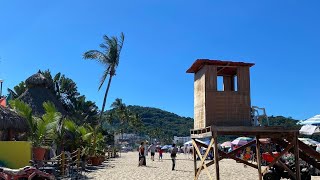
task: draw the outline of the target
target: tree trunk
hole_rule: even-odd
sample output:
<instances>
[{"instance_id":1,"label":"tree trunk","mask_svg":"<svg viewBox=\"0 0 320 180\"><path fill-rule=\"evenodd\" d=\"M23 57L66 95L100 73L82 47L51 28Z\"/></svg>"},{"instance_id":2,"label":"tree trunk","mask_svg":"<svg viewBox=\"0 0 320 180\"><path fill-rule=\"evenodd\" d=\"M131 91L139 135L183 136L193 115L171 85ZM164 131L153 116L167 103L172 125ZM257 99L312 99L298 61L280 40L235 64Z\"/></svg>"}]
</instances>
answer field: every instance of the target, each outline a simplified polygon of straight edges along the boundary
<instances>
[{"instance_id":1,"label":"tree trunk","mask_svg":"<svg viewBox=\"0 0 320 180\"><path fill-rule=\"evenodd\" d=\"M100 120L99 124L102 125L102 116L105 108L106 102L107 97L111 82L113 76L111 74L108 81L108 83L107 88L105 94L103 102L102 109L100 115L99 122Z\"/></svg>"}]
</instances>

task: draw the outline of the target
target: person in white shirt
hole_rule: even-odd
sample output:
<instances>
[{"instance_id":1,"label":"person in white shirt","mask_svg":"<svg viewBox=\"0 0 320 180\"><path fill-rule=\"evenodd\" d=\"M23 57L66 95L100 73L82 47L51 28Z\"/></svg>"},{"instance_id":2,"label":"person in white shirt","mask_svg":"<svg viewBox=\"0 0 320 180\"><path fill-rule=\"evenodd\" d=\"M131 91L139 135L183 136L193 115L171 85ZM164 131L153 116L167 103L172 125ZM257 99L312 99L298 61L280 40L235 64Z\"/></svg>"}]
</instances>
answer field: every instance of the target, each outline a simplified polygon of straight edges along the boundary
<instances>
[{"instance_id":1,"label":"person in white shirt","mask_svg":"<svg viewBox=\"0 0 320 180\"><path fill-rule=\"evenodd\" d=\"M156 147L153 142L149 147L148 150L150 150L151 154L151 160L154 161L154 159Z\"/></svg>"},{"instance_id":2,"label":"person in white shirt","mask_svg":"<svg viewBox=\"0 0 320 180\"><path fill-rule=\"evenodd\" d=\"M146 167L146 161L148 154L148 141L146 141L146 143L144 145L144 154L145 158L144 159L144 163L143 163Z\"/></svg>"}]
</instances>

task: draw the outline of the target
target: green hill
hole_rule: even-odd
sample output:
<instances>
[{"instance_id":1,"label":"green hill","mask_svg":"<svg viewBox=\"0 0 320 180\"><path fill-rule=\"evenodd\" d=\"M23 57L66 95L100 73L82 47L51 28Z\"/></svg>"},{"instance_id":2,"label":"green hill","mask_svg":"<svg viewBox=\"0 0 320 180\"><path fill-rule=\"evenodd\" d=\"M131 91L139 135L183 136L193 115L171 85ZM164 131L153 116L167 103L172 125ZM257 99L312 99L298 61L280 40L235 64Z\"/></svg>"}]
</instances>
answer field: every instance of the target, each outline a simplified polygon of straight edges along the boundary
<instances>
[{"instance_id":1,"label":"green hill","mask_svg":"<svg viewBox=\"0 0 320 180\"><path fill-rule=\"evenodd\" d=\"M168 134L180 136L186 136L190 135L190 131L193 127L193 118L187 117L182 117L176 114L156 108L149 107L135 106L128 106L128 109L133 112L139 114L144 125L145 126L145 130L148 131L148 129L160 128L160 129L164 134Z\"/></svg>"},{"instance_id":2,"label":"green hill","mask_svg":"<svg viewBox=\"0 0 320 180\"><path fill-rule=\"evenodd\" d=\"M178 115L158 108L137 106L138 105L130 105L126 107L133 113L136 113L140 116L144 126L140 129L138 133L142 135L148 135L152 137L163 139L171 139L175 136L190 136L190 131L193 127L193 118L187 117L182 117ZM283 126L288 128L291 127L296 127L299 125L295 124L299 121L290 117L276 116L269 116L270 126ZM106 129L117 129L118 124L114 122L114 124L106 126ZM230 136L231 137L219 137L220 142L233 139L235 138ZM129 128L130 129L126 129L126 133L137 133L133 130ZM111 110L106 113L106 115L111 112L114 110Z\"/></svg>"},{"instance_id":3,"label":"green hill","mask_svg":"<svg viewBox=\"0 0 320 180\"><path fill-rule=\"evenodd\" d=\"M137 132L135 132L136 130L132 128L129 128L125 130L126 133L137 133L143 135L147 135L155 138L164 139L171 139L175 136L190 136L190 131L193 127L193 118L187 117L182 117L176 114L156 108L150 107L145 107L133 105L126 106L130 112L139 115L143 125ZM119 128L119 121L115 120L112 124L105 124L104 126L107 131L117 131ZM106 117L114 111L112 108L111 110L107 111L104 116Z\"/></svg>"}]
</instances>

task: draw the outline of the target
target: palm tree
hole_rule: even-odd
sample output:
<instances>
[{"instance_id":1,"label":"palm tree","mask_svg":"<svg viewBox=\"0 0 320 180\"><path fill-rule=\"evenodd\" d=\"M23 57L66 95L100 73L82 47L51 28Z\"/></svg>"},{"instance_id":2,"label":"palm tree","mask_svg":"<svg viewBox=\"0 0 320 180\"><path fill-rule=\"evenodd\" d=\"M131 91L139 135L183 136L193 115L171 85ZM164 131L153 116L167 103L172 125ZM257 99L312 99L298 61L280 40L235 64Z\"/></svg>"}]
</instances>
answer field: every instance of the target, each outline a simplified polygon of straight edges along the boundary
<instances>
[{"instance_id":1,"label":"palm tree","mask_svg":"<svg viewBox=\"0 0 320 180\"><path fill-rule=\"evenodd\" d=\"M114 102L113 102L111 106L114 110L115 108L115 114L118 119L120 122L120 131L122 135L122 140L123 138L123 136L124 130L130 119L129 118L129 110L127 108L126 104L122 102L122 99L116 98Z\"/></svg>"},{"instance_id":2,"label":"palm tree","mask_svg":"<svg viewBox=\"0 0 320 180\"><path fill-rule=\"evenodd\" d=\"M94 50L90 50L84 53L83 57L85 58L83 59L93 59L97 61L102 64L105 68L104 72L101 78L100 84L98 90L100 90L106 79L109 75L109 78L107 88L105 93L101 112L100 117L100 124L102 120L102 115L104 111L107 97L111 82L114 75L116 75L116 70L119 64L120 56L124 41L124 35L122 32L119 40L117 37L113 36L109 38L109 37L105 35L103 36L104 42L99 46L101 47L103 51Z\"/></svg>"}]
</instances>

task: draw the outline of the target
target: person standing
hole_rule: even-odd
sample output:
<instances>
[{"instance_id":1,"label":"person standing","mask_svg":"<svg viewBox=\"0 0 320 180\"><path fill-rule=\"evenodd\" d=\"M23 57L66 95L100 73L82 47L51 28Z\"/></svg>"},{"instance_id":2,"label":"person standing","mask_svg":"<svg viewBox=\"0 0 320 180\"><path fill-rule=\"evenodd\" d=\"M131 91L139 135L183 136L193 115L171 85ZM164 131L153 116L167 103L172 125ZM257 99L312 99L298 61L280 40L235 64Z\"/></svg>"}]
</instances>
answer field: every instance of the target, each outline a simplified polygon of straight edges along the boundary
<instances>
[{"instance_id":1,"label":"person standing","mask_svg":"<svg viewBox=\"0 0 320 180\"><path fill-rule=\"evenodd\" d=\"M162 160L163 149L162 151L161 146L158 151L159 155L159 162L161 158L161 162Z\"/></svg>"},{"instance_id":2,"label":"person standing","mask_svg":"<svg viewBox=\"0 0 320 180\"><path fill-rule=\"evenodd\" d=\"M148 142L147 140L144 146L144 157L145 155L143 165L146 166L146 159L148 155Z\"/></svg>"},{"instance_id":3,"label":"person standing","mask_svg":"<svg viewBox=\"0 0 320 180\"><path fill-rule=\"evenodd\" d=\"M144 142L141 142L141 146L140 144L138 151L139 151L139 165L137 166L143 166L145 162L145 154L144 156L145 149Z\"/></svg>"},{"instance_id":4,"label":"person standing","mask_svg":"<svg viewBox=\"0 0 320 180\"><path fill-rule=\"evenodd\" d=\"M172 147L171 155L172 163L172 171L175 170L176 157L177 151L178 153L178 150L175 144L173 144Z\"/></svg>"},{"instance_id":5,"label":"person standing","mask_svg":"<svg viewBox=\"0 0 320 180\"><path fill-rule=\"evenodd\" d=\"M154 159L156 147L153 142L149 147L148 150L150 150L151 154L151 160L154 161Z\"/></svg>"}]
</instances>

